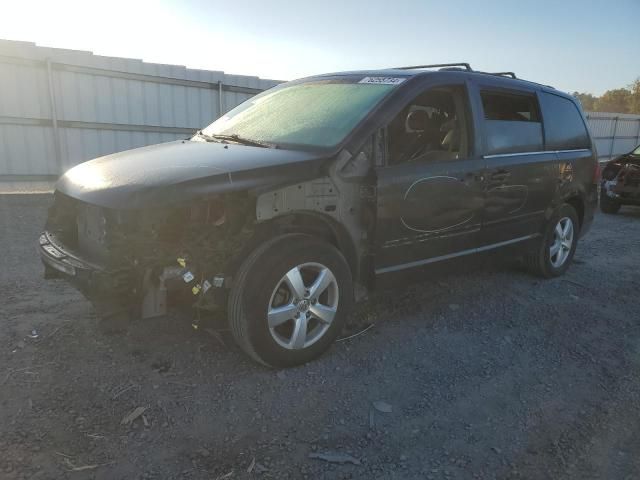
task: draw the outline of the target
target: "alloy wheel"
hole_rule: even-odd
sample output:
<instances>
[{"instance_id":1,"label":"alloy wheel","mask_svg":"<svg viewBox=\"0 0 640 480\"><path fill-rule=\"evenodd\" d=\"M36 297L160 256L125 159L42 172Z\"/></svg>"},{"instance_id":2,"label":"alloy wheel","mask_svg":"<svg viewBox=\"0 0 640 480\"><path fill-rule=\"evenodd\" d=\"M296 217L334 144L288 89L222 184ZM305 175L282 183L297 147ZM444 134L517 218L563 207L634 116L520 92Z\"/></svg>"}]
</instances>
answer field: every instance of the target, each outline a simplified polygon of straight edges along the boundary
<instances>
[{"instance_id":1,"label":"alloy wheel","mask_svg":"<svg viewBox=\"0 0 640 480\"><path fill-rule=\"evenodd\" d=\"M554 230L554 235L553 242L549 249L550 259L551 263L554 268L560 268L567 260L570 254L574 238L574 227L572 219L568 217L563 217L558 222Z\"/></svg>"},{"instance_id":2,"label":"alloy wheel","mask_svg":"<svg viewBox=\"0 0 640 480\"><path fill-rule=\"evenodd\" d=\"M274 340L281 346L287 349L304 349L316 343L328 330L336 314L339 300L339 288L334 275L328 267L318 263L304 263L289 270L280 280L274 289L270 299L267 311L267 315L269 330Z\"/></svg>"}]
</instances>

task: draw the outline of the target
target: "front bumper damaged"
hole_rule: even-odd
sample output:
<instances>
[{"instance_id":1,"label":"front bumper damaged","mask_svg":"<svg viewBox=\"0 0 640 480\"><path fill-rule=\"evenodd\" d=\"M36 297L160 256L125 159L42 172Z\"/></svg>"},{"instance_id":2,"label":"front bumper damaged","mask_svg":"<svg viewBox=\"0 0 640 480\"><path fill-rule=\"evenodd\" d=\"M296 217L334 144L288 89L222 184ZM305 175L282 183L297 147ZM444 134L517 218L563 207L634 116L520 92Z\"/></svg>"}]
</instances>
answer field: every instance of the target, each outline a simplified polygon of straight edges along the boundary
<instances>
[{"instance_id":1,"label":"front bumper damaged","mask_svg":"<svg viewBox=\"0 0 640 480\"><path fill-rule=\"evenodd\" d=\"M156 317L166 313L167 299L167 293L166 282L180 276L180 270L175 268L165 268L157 282L149 282L149 274L143 277L140 290L133 270L112 270L87 260L74 253L59 242L54 234L46 231L39 236L39 252L45 268L45 279L59 278L64 279L80 291L98 310L101 315L107 312L116 311L120 312L129 310L136 305L140 306L139 313L142 318Z\"/></svg>"},{"instance_id":2,"label":"front bumper damaged","mask_svg":"<svg viewBox=\"0 0 640 480\"><path fill-rule=\"evenodd\" d=\"M45 231L39 236L39 253L42 261L45 267L45 278L64 278L79 287L84 291L98 290L104 286L105 277L107 276L104 267L95 264L79 257L61 244L52 233Z\"/></svg>"},{"instance_id":3,"label":"front bumper damaged","mask_svg":"<svg viewBox=\"0 0 640 480\"><path fill-rule=\"evenodd\" d=\"M169 209L115 210L84 203L58 193L50 210L45 231L39 236L39 253L45 268L45 278L62 278L79 290L99 311L116 309L129 311L132 316L146 318L164 315L170 307L194 307L201 310L219 310L226 305L229 273L242 258L254 235L254 201L243 194L231 197L208 197L196 202L181 204Z\"/></svg>"},{"instance_id":4,"label":"front bumper damaged","mask_svg":"<svg viewBox=\"0 0 640 480\"><path fill-rule=\"evenodd\" d=\"M60 242L56 235L46 230L39 236L39 253L45 268L44 275L45 279L63 279L80 291L85 298L91 302L101 316L105 316L114 311L130 311L135 304L136 292L136 285L132 271L127 269L113 270L90 261L75 253Z\"/></svg>"},{"instance_id":5,"label":"front bumper damaged","mask_svg":"<svg viewBox=\"0 0 640 480\"><path fill-rule=\"evenodd\" d=\"M141 272L134 267L114 269L87 260L62 244L53 233L46 231L40 235L38 248L41 259L45 267L45 279L63 279L80 291L96 308L100 315L113 311L129 311L138 315L142 318L150 318L165 315L169 304L169 293L174 292L187 293L186 298L197 299L196 304L202 308L214 308L224 302L224 276L216 275L211 282L203 281L204 287L194 279L193 275L184 265L166 266L157 271L148 269Z\"/></svg>"}]
</instances>

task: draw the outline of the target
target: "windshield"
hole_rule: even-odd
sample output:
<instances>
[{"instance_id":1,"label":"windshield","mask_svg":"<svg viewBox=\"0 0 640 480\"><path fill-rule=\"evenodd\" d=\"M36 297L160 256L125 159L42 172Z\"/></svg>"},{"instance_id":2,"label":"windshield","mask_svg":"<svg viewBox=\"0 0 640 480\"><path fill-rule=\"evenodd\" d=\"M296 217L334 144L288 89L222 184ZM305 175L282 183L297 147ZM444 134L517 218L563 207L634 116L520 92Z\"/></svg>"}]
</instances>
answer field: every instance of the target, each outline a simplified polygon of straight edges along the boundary
<instances>
[{"instance_id":1,"label":"windshield","mask_svg":"<svg viewBox=\"0 0 640 480\"><path fill-rule=\"evenodd\" d=\"M243 138L272 144L305 147L327 148L337 146L365 116L378 104L381 99L404 79L387 79L396 81L385 83L373 82L370 77L360 78L353 80L330 80L314 81L280 86L262 93L241 104L203 130L203 134L208 136L223 135L236 135Z\"/></svg>"}]
</instances>

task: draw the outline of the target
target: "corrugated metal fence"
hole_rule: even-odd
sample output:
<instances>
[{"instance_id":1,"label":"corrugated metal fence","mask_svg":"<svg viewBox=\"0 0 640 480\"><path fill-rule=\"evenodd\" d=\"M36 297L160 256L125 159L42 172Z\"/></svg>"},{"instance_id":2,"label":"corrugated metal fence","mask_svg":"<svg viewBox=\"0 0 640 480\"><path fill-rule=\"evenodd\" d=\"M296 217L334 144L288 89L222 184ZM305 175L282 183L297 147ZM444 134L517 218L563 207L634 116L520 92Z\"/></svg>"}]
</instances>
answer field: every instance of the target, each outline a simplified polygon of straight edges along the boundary
<instances>
[{"instance_id":1,"label":"corrugated metal fence","mask_svg":"<svg viewBox=\"0 0 640 480\"><path fill-rule=\"evenodd\" d=\"M187 69L181 66L153 64L131 59L98 56L88 52L39 47L32 43L0 40L0 178L15 178L23 176L57 176L71 166L86 160L117 151L183 138L213 121L222 114L259 92L276 85L277 81L245 76L228 75L223 72ZM589 112L587 118L601 161L629 151L640 142L640 116Z\"/></svg>"},{"instance_id":2,"label":"corrugated metal fence","mask_svg":"<svg viewBox=\"0 0 640 480\"><path fill-rule=\"evenodd\" d=\"M188 69L181 66L153 64L138 60L97 56L87 52L39 47L32 43L0 40L0 176L56 176L71 166L86 160L117 151L183 138L210 123L222 114L259 92L276 85L277 81L245 76L228 75L223 72Z\"/></svg>"},{"instance_id":3,"label":"corrugated metal fence","mask_svg":"<svg viewBox=\"0 0 640 480\"><path fill-rule=\"evenodd\" d=\"M640 115L594 112L587 112L587 119L590 130L595 142L600 161L606 161L620 154L630 152L636 146L640 144Z\"/></svg>"}]
</instances>

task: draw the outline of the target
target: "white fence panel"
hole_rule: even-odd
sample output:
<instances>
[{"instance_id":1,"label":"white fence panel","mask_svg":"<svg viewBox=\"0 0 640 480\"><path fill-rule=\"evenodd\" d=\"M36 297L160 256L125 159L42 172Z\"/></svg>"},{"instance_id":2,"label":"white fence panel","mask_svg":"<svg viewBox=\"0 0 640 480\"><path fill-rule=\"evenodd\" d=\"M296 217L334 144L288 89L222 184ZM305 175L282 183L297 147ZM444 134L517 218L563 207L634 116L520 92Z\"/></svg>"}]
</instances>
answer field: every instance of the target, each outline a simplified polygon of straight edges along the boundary
<instances>
[{"instance_id":1,"label":"white fence panel","mask_svg":"<svg viewBox=\"0 0 640 480\"><path fill-rule=\"evenodd\" d=\"M139 60L98 56L88 52L39 47L32 43L0 40L0 177L33 176L57 176L71 166L95 157L136 147L183 138L210 123L222 114L259 92L276 85L277 81L246 76L228 75L223 72L190 69L180 66L145 63Z\"/></svg>"},{"instance_id":2,"label":"white fence panel","mask_svg":"<svg viewBox=\"0 0 640 480\"><path fill-rule=\"evenodd\" d=\"M597 149L600 161L606 161L618 155L630 152L636 146L640 144L640 115L620 114L615 113L593 112L587 112L586 115L589 128Z\"/></svg>"}]
</instances>

